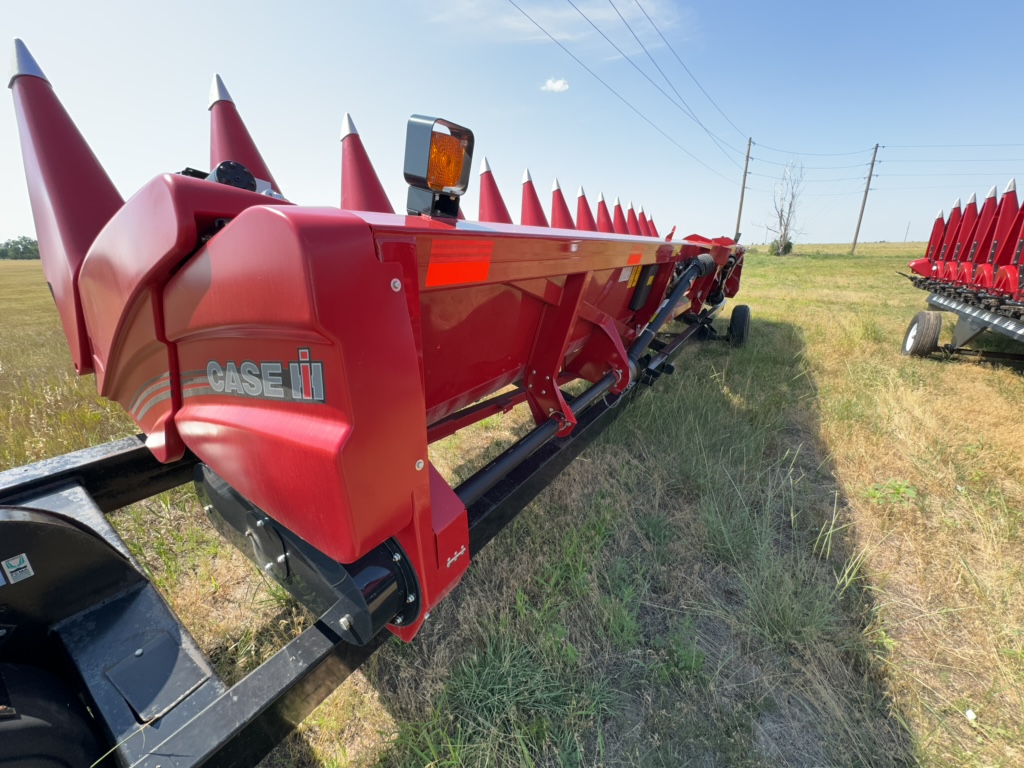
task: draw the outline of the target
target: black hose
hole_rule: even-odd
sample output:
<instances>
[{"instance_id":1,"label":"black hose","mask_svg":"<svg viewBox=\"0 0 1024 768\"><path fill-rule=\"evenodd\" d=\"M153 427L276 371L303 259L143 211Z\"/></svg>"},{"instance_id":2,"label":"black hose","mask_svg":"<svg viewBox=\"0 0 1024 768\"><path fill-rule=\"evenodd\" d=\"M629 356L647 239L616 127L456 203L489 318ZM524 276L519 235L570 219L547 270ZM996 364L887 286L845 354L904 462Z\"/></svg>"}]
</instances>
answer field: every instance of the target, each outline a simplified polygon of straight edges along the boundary
<instances>
[{"instance_id":1,"label":"black hose","mask_svg":"<svg viewBox=\"0 0 1024 768\"><path fill-rule=\"evenodd\" d=\"M655 317L630 347L628 354L629 359L636 366L640 356L646 349L664 324L669 320L676 306L695 280L712 272L716 265L710 254L701 254L691 261L679 279L673 290Z\"/></svg>"}]
</instances>

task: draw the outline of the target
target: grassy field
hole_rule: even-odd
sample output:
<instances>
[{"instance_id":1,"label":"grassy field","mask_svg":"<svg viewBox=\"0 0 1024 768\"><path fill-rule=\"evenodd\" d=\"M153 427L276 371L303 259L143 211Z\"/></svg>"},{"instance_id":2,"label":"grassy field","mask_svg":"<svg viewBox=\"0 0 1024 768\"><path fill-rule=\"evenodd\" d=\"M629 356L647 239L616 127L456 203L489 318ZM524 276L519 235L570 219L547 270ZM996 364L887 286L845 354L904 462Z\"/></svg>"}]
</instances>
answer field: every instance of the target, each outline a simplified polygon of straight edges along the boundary
<instances>
[{"instance_id":1,"label":"grassy field","mask_svg":"<svg viewBox=\"0 0 1024 768\"><path fill-rule=\"evenodd\" d=\"M265 763L269 766L621 766L1012 766L1024 763L1024 455L1018 447L1024 380L1015 369L961 361L908 359L898 353L904 330L925 296L893 273L923 251L923 244L862 244L856 257L841 255L846 246L804 246L786 258L749 254L741 299L752 306L751 343L741 351L710 344L684 351L674 375L646 393L489 547L411 645L392 641L331 697ZM187 488L114 514L113 521L226 680L238 680L311 619L213 533ZM132 433L127 417L95 396L91 378L76 382L39 265L0 261L0 469ZM528 426L515 412L432 446L431 459L450 480L462 477Z\"/></svg>"}]
</instances>

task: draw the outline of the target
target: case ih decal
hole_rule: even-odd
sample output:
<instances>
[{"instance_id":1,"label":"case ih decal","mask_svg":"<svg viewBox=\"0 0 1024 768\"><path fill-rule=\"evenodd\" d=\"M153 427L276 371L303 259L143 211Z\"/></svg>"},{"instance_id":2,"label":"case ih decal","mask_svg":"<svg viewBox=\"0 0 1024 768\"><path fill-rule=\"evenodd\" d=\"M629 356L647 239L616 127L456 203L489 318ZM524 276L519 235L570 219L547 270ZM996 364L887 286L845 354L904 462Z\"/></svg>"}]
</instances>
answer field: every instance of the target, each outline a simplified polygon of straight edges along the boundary
<instances>
[{"instance_id":1,"label":"case ih decal","mask_svg":"<svg viewBox=\"0 0 1024 768\"><path fill-rule=\"evenodd\" d=\"M321 361L311 361L309 348L299 348L298 361L257 363L247 360L240 363L229 361L222 364L214 359L208 362L204 377L198 381L206 386L189 386L197 380L183 375L183 397L216 394L292 402L308 402L323 403L325 399L323 365Z\"/></svg>"}]
</instances>

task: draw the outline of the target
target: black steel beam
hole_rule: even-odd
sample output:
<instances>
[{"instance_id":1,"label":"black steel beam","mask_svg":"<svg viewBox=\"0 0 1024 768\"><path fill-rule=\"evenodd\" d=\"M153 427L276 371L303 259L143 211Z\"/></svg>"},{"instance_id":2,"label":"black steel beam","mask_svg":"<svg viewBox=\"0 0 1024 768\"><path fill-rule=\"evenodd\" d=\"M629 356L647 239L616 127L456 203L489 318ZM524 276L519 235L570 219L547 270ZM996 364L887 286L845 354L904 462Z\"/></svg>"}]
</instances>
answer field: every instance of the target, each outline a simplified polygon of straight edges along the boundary
<instances>
[{"instance_id":1,"label":"black steel beam","mask_svg":"<svg viewBox=\"0 0 1024 768\"><path fill-rule=\"evenodd\" d=\"M473 557L517 516L520 511L539 493L556 478L559 473L623 411L626 403L639 388L635 386L621 396L611 395L579 414L577 425L568 436L550 440L502 478L477 501L467 507L470 536L470 552Z\"/></svg>"},{"instance_id":2,"label":"black steel beam","mask_svg":"<svg viewBox=\"0 0 1024 768\"><path fill-rule=\"evenodd\" d=\"M199 460L188 451L181 460L167 464L158 463L140 437L130 437L0 472L0 504L17 504L22 497L37 496L42 489L52 486L73 483L83 487L99 508L106 513L142 500L191 481L193 468Z\"/></svg>"},{"instance_id":3,"label":"black steel beam","mask_svg":"<svg viewBox=\"0 0 1024 768\"><path fill-rule=\"evenodd\" d=\"M223 695L184 726L151 749L133 768L242 768L257 764L390 637L388 632L379 633L364 647L346 644L334 628L341 617L341 611L332 610Z\"/></svg>"}]
</instances>

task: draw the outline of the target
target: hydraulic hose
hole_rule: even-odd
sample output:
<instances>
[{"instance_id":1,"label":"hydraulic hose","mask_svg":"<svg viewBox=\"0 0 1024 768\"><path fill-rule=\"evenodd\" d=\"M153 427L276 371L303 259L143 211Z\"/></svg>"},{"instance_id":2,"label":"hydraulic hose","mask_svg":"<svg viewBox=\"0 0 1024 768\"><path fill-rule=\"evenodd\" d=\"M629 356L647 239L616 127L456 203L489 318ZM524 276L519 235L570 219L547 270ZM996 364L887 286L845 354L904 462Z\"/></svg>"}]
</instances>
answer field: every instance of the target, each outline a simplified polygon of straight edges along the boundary
<instances>
[{"instance_id":1,"label":"hydraulic hose","mask_svg":"<svg viewBox=\"0 0 1024 768\"><path fill-rule=\"evenodd\" d=\"M628 354L632 367L636 368L640 357L653 340L655 336L670 318L680 300L696 279L703 277L715 270L715 262L709 254L700 254L689 263L670 294L655 317L630 347Z\"/></svg>"}]
</instances>

